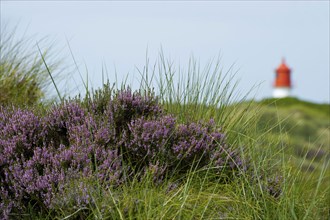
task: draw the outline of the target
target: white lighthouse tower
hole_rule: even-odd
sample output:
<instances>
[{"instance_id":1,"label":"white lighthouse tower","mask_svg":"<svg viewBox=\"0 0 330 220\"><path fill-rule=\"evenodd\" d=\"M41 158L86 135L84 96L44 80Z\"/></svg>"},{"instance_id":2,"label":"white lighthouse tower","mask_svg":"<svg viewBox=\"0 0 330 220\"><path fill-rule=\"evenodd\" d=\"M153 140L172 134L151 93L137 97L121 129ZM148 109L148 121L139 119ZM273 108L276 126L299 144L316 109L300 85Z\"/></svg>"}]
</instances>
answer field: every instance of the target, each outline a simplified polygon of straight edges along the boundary
<instances>
[{"instance_id":1,"label":"white lighthouse tower","mask_svg":"<svg viewBox=\"0 0 330 220\"><path fill-rule=\"evenodd\" d=\"M291 70L286 64L284 59L282 59L282 62L276 70L276 76L274 84L273 97L276 98L282 98L289 97L291 93L291 87L292 89L290 75L291 74Z\"/></svg>"}]
</instances>

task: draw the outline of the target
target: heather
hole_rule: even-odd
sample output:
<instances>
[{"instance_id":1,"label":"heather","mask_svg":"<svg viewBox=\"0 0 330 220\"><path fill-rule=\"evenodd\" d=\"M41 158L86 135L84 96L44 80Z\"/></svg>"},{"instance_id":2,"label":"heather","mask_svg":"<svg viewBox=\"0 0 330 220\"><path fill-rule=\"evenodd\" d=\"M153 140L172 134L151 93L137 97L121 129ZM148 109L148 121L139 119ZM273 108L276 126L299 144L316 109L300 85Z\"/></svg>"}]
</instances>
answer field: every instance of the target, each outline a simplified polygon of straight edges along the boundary
<instances>
[{"instance_id":1,"label":"heather","mask_svg":"<svg viewBox=\"0 0 330 220\"><path fill-rule=\"evenodd\" d=\"M193 165L198 169L214 166L217 173L227 176L246 169L246 165L240 156L226 144L226 137L222 130L215 125L214 121L202 122L178 123L175 117L170 114L166 114L158 102L156 96L149 92L132 92L130 88L114 91L107 86L108 100L99 101L103 98L98 95L92 98L81 101L74 99L55 105L42 114L26 109L15 107L1 107L0 116L0 149L1 203L2 217L7 217L11 214L25 212L30 205L39 211L50 210L60 203L57 197L65 192L67 186L72 182L81 178L94 179L106 189L119 187L133 178L145 176L147 172L152 172L154 182L159 184L170 175L172 179L181 178L188 173ZM80 206L92 203L87 192L73 196L73 201L76 205ZM86 187L82 182L78 189L84 191Z\"/></svg>"}]
</instances>

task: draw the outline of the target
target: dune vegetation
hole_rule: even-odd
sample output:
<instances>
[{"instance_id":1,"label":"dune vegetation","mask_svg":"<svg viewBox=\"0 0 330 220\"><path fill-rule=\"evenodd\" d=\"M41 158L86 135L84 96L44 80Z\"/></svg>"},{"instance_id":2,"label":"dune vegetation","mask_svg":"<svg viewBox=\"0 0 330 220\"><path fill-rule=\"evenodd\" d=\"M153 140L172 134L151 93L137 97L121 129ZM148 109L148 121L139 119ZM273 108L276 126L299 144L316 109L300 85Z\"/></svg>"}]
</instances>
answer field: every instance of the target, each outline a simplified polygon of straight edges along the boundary
<instances>
[{"instance_id":1,"label":"dune vegetation","mask_svg":"<svg viewBox=\"0 0 330 220\"><path fill-rule=\"evenodd\" d=\"M52 80L52 69L44 69L47 60L43 53L21 57L19 50L4 50L8 41L1 41L0 92L0 219L7 219L303 219L330 219L330 170L329 165L330 105L310 103L293 98L281 99L267 99L260 102L247 100L236 93L238 85L229 71L224 72L219 61L212 61L203 68L194 59L190 59L184 71L177 71L172 61L165 59L161 53L155 65L146 64L141 73L139 88L109 79L102 88L91 90L86 89L86 95L67 98L59 92L60 99L44 103L42 86L45 81L50 82L56 87L56 80ZM30 66L21 68L20 63L32 64L36 58L38 67ZM42 69L43 75L39 72L31 77L31 68Z\"/></svg>"}]
</instances>

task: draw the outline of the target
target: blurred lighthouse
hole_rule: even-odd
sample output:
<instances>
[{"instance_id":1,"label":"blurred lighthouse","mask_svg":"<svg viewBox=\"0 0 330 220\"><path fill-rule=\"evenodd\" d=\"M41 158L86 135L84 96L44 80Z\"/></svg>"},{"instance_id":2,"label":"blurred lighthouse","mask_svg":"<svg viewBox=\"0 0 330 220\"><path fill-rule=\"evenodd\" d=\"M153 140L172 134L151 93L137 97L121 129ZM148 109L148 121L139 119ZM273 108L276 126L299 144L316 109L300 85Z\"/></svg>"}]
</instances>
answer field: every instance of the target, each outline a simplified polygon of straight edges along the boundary
<instances>
[{"instance_id":1,"label":"blurred lighthouse","mask_svg":"<svg viewBox=\"0 0 330 220\"><path fill-rule=\"evenodd\" d=\"M276 70L276 76L274 84L273 97L276 98L282 98L290 96L291 88L291 80L290 78L291 70L286 64L284 58L283 58L281 63Z\"/></svg>"}]
</instances>

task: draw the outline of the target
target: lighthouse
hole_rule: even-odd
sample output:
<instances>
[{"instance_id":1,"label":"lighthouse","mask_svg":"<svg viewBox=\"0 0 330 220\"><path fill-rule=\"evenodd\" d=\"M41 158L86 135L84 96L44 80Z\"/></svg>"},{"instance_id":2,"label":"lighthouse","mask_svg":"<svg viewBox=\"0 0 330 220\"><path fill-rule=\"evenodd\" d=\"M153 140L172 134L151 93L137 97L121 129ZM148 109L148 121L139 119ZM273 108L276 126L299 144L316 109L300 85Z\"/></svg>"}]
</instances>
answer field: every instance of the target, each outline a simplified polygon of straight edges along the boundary
<instances>
[{"instance_id":1,"label":"lighthouse","mask_svg":"<svg viewBox=\"0 0 330 220\"><path fill-rule=\"evenodd\" d=\"M275 79L274 85L273 96L275 98L284 98L290 96L291 88L291 80L290 78L291 70L286 64L284 59L282 59L282 62L275 71L276 74Z\"/></svg>"}]
</instances>

